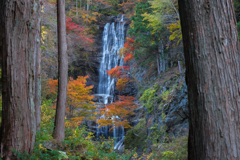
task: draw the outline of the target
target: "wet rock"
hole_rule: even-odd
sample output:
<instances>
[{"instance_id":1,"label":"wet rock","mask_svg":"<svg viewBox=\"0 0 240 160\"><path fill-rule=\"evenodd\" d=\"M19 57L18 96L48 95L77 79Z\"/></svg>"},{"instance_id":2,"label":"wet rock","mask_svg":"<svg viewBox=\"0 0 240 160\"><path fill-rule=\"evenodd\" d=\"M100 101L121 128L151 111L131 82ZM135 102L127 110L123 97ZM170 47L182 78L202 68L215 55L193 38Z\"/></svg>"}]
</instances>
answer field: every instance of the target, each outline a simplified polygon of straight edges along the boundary
<instances>
[{"instance_id":1,"label":"wet rock","mask_svg":"<svg viewBox=\"0 0 240 160\"><path fill-rule=\"evenodd\" d=\"M167 130L170 131L172 131L174 127L176 131L176 128L186 128L186 124L188 123L188 117L189 115L188 104L187 87L185 83L184 82L182 90L178 93L177 94L175 98L170 103L167 109L165 110L166 116L165 122L167 126Z\"/></svg>"},{"instance_id":2,"label":"wet rock","mask_svg":"<svg viewBox=\"0 0 240 160\"><path fill-rule=\"evenodd\" d=\"M114 94L117 95L132 96L136 96L138 92L138 88L136 84L134 83L136 82L130 82L121 92L115 89Z\"/></svg>"}]
</instances>

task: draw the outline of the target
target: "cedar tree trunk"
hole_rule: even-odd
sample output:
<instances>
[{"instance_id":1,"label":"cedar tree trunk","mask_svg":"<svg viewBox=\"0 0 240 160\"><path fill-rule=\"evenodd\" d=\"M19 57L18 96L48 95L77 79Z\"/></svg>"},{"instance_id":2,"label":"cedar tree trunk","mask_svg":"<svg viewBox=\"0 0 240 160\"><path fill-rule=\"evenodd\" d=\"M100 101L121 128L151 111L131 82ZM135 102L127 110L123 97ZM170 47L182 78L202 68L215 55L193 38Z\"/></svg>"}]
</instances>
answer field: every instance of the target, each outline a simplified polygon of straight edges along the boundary
<instances>
[{"instance_id":1,"label":"cedar tree trunk","mask_svg":"<svg viewBox=\"0 0 240 160\"><path fill-rule=\"evenodd\" d=\"M36 62L40 49L40 31L41 11L40 0L0 0L0 55L2 58L2 87L3 85L2 95L3 102L2 109L2 120L0 137L1 151L1 156L5 159L15 158L12 149L22 153L23 152L31 153L34 147L36 131L35 103L36 91L36 78L37 66Z\"/></svg>"},{"instance_id":2,"label":"cedar tree trunk","mask_svg":"<svg viewBox=\"0 0 240 160\"><path fill-rule=\"evenodd\" d=\"M65 137L65 114L66 106L67 88L68 68L68 57L66 51L67 51L66 36L66 29L65 8L65 0L57 0L57 15L58 35L58 73L59 77L58 82L58 88L57 105L56 109L55 122L53 136L58 142L63 141Z\"/></svg>"},{"instance_id":3,"label":"cedar tree trunk","mask_svg":"<svg viewBox=\"0 0 240 160\"><path fill-rule=\"evenodd\" d=\"M182 28L184 47L184 51L186 63L186 80L188 87L188 91L190 115L188 153L188 160L240 160L240 83L240 64L239 43L234 9L233 0L178 0Z\"/></svg>"},{"instance_id":4,"label":"cedar tree trunk","mask_svg":"<svg viewBox=\"0 0 240 160\"><path fill-rule=\"evenodd\" d=\"M36 59L36 73L35 78L36 76L35 85L36 86L35 93L35 100L36 116L36 128L38 132L41 128L41 51L39 46L38 49L39 47L38 53ZM40 45L40 43L37 44Z\"/></svg>"}]
</instances>

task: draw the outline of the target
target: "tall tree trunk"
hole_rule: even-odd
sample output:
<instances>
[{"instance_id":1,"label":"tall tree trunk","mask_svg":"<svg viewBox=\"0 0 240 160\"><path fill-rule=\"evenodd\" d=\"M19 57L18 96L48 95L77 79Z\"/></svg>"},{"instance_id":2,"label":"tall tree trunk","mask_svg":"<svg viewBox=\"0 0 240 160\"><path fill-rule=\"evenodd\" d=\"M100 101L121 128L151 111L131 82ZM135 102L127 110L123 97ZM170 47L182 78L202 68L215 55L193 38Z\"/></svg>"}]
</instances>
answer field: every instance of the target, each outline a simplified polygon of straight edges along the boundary
<instances>
[{"instance_id":1,"label":"tall tree trunk","mask_svg":"<svg viewBox=\"0 0 240 160\"><path fill-rule=\"evenodd\" d=\"M37 48L39 49L38 52L36 59L36 73L35 78L36 76L35 85L36 88L35 93L35 100L36 116L36 128L38 132L41 128L41 53L40 46L40 41L38 41L37 45L39 45ZM41 35L38 36L41 37ZM40 31L39 34L41 33Z\"/></svg>"},{"instance_id":2,"label":"tall tree trunk","mask_svg":"<svg viewBox=\"0 0 240 160\"><path fill-rule=\"evenodd\" d=\"M36 89L37 71L38 64L36 62L40 49L40 32L41 10L40 1L30 0L25 1L13 0L0 0L0 54L2 58L2 85L3 83L2 98L3 102L2 107L2 120L0 137L1 147L1 156L5 159L9 160L15 156L11 149L13 149L20 153L24 152L31 153L33 149L35 142L36 129L35 106Z\"/></svg>"},{"instance_id":3,"label":"tall tree trunk","mask_svg":"<svg viewBox=\"0 0 240 160\"><path fill-rule=\"evenodd\" d=\"M158 61L160 61L159 57L159 53L158 52L156 53L157 65L158 75L162 74L161 73L160 68L160 62Z\"/></svg>"},{"instance_id":4,"label":"tall tree trunk","mask_svg":"<svg viewBox=\"0 0 240 160\"><path fill-rule=\"evenodd\" d=\"M240 83L240 63L239 43L234 8L232 0L179 0L179 8L183 35L184 49L186 64L186 79L188 87L188 91L190 115L190 124L188 152L189 154L188 159L191 160L239 160L240 158L240 111Z\"/></svg>"},{"instance_id":5,"label":"tall tree trunk","mask_svg":"<svg viewBox=\"0 0 240 160\"><path fill-rule=\"evenodd\" d=\"M78 15L78 9L77 4L77 0L76 1L76 15Z\"/></svg>"},{"instance_id":6,"label":"tall tree trunk","mask_svg":"<svg viewBox=\"0 0 240 160\"><path fill-rule=\"evenodd\" d=\"M66 29L65 8L65 0L57 0L57 14L58 34L58 76L59 74L58 83L58 88L57 105L55 118L55 122L53 136L57 141L61 141L64 140L65 136L65 114L66 106L67 88L68 68L68 57L66 51L67 51L66 36Z\"/></svg>"},{"instance_id":7,"label":"tall tree trunk","mask_svg":"<svg viewBox=\"0 0 240 160\"><path fill-rule=\"evenodd\" d=\"M164 46L162 40L159 48L160 56L159 55L160 66L160 72L164 73L166 69L165 65L164 52Z\"/></svg>"}]
</instances>

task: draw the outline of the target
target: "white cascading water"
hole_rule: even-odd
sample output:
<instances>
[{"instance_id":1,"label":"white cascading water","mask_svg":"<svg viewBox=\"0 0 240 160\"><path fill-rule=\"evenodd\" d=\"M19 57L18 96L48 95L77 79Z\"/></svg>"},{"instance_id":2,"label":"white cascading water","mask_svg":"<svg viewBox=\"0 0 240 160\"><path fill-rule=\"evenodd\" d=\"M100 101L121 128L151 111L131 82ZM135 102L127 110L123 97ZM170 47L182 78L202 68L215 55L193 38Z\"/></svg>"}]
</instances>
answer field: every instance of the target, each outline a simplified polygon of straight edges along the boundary
<instances>
[{"instance_id":1,"label":"white cascading water","mask_svg":"<svg viewBox=\"0 0 240 160\"><path fill-rule=\"evenodd\" d=\"M102 60L100 66L99 74L99 78L98 95L102 95L101 96L104 100L104 104L108 104L112 103L113 99L113 95L115 84L115 80L110 77L107 73L106 71L110 70L118 65L123 67L123 59L119 57L118 51L124 46L125 34L125 23L122 15L121 19L116 22L111 23L113 24L107 23L106 26L105 24L102 41L103 39L103 45ZM97 137L104 136L105 138L112 137L114 138L114 142L115 144L114 149L120 149L123 143L124 137L124 128L122 127L118 127L114 128L112 132L108 130L110 130L111 126L105 126L107 127L102 127L98 129L97 130ZM99 118L105 118L104 115ZM119 117L112 117L112 119L117 118Z\"/></svg>"}]
</instances>

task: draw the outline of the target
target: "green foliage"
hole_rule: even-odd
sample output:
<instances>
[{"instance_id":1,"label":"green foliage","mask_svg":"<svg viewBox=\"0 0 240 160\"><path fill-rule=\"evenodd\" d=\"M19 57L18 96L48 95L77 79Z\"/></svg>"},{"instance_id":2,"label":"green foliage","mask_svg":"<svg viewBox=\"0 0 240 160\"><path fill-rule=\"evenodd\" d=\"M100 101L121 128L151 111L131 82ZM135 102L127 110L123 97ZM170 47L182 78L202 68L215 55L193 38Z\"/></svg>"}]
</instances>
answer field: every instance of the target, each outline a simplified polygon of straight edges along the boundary
<instances>
[{"instance_id":1,"label":"green foliage","mask_svg":"<svg viewBox=\"0 0 240 160\"><path fill-rule=\"evenodd\" d=\"M166 125L164 125L158 126L160 125L155 123L153 127L150 128L152 131L150 135L149 137L148 135L148 139L150 139L153 143L155 145L159 145L159 142L164 142L166 133Z\"/></svg>"},{"instance_id":2,"label":"green foliage","mask_svg":"<svg viewBox=\"0 0 240 160\"><path fill-rule=\"evenodd\" d=\"M240 22L238 22L237 24L238 34L240 40Z\"/></svg>"},{"instance_id":3,"label":"green foliage","mask_svg":"<svg viewBox=\"0 0 240 160\"><path fill-rule=\"evenodd\" d=\"M150 66L146 64L148 64L154 62L155 55L152 53L156 53L158 50L158 44L157 40L158 35L154 35L150 34L152 30L152 28L147 26L149 25L149 22L146 20L143 19L145 18L141 15L144 13L149 13L149 14L153 11L150 9L150 5L147 1L146 3L139 3L136 5L135 12L136 12L134 16L131 17L132 22L131 25L130 30L129 28L128 33L133 37L135 37L135 45L137 45L135 51L134 58L141 63L141 66L144 67L148 68Z\"/></svg>"},{"instance_id":4,"label":"green foliage","mask_svg":"<svg viewBox=\"0 0 240 160\"><path fill-rule=\"evenodd\" d=\"M177 46L182 39L182 36L180 23L179 16L177 10L177 1L173 0L160 0L162 1L156 0L154 0L150 2L151 6L149 7L153 10L151 14L147 13L143 13L144 19L149 21L148 27L149 27L153 28L151 32L153 34L158 33L162 34L162 28L167 27L172 34L170 35L169 40L171 41L175 41L173 40L177 39Z\"/></svg>"},{"instance_id":5,"label":"green foliage","mask_svg":"<svg viewBox=\"0 0 240 160\"><path fill-rule=\"evenodd\" d=\"M237 25L239 40L240 38L240 0L234 0L235 11L237 20Z\"/></svg>"},{"instance_id":6,"label":"green foliage","mask_svg":"<svg viewBox=\"0 0 240 160\"><path fill-rule=\"evenodd\" d=\"M130 149L139 148L143 150L143 149L147 147L147 134L146 119L144 118L145 119L141 119L139 123L131 129L128 131L127 131L124 141L125 147L126 149Z\"/></svg>"},{"instance_id":7,"label":"green foliage","mask_svg":"<svg viewBox=\"0 0 240 160\"><path fill-rule=\"evenodd\" d=\"M146 106L149 113L151 113L153 110L153 102L156 90L152 88L148 88L150 89L145 90L143 94L140 98L140 101Z\"/></svg>"},{"instance_id":8,"label":"green foliage","mask_svg":"<svg viewBox=\"0 0 240 160\"><path fill-rule=\"evenodd\" d=\"M177 137L172 140L172 142L164 143L157 145L155 145L151 148L153 149L153 153L149 159L153 159L170 160L185 160L187 159L188 151L187 147L188 141L188 135L184 135L186 136Z\"/></svg>"},{"instance_id":9,"label":"green foliage","mask_svg":"<svg viewBox=\"0 0 240 160\"><path fill-rule=\"evenodd\" d=\"M171 91L168 90L164 91L161 95L162 99L165 101L167 101L169 96L170 92Z\"/></svg>"},{"instance_id":10,"label":"green foliage","mask_svg":"<svg viewBox=\"0 0 240 160\"><path fill-rule=\"evenodd\" d=\"M110 9L100 9L99 12L100 13L107 16L112 16L120 14L120 12L116 10L112 9L108 10Z\"/></svg>"},{"instance_id":11,"label":"green foliage","mask_svg":"<svg viewBox=\"0 0 240 160\"><path fill-rule=\"evenodd\" d=\"M124 154L120 155L113 150L114 144L113 139L109 139L102 141L93 141L94 136L93 133L87 131L84 126L73 128L66 128L65 134L66 136L64 141L60 144L54 141L52 137L52 134L54 122L55 109L53 107L49 107L53 105L53 100L43 100L43 104L41 108L42 113L41 130L37 133L36 137L36 141L33 153L32 154L22 153L15 152L20 160L34 160L38 159L45 160L55 160L66 159L68 156L68 159L75 160L87 159L88 160L92 159L97 160L116 160L118 159L129 160L132 154ZM50 150L45 148L44 145L45 142L51 142L55 146L58 148Z\"/></svg>"}]
</instances>

